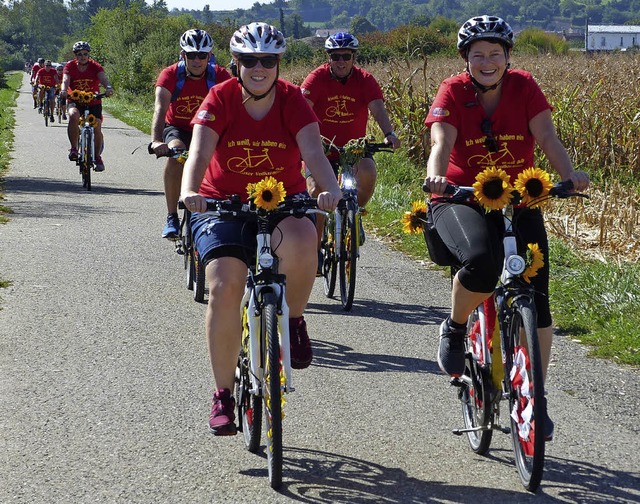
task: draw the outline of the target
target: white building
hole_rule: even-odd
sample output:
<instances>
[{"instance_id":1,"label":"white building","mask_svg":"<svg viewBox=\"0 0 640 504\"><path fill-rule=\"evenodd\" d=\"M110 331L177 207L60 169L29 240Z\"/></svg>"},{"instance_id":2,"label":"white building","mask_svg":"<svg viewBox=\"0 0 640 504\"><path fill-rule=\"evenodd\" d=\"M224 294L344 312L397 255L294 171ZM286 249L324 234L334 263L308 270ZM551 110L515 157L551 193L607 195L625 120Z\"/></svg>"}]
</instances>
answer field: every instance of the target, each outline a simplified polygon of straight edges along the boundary
<instances>
[{"instance_id":1,"label":"white building","mask_svg":"<svg viewBox=\"0 0 640 504\"><path fill-rule=\"evenodd\" d=\"M588 25L586 41L588 51L604 51L625 50L632 47L636 47L640 46L640 26L636 25Z\"/></svg>"}]
</instances>

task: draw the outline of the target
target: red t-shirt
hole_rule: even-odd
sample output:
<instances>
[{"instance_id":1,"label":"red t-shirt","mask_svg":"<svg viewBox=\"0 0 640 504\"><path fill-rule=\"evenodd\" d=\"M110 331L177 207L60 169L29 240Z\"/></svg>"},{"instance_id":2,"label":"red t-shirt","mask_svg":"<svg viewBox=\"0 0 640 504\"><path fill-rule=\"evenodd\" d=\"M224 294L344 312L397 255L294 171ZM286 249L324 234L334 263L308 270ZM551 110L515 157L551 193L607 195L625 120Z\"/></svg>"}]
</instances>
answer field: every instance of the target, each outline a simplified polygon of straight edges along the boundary
<instances>
[{"instance_id":1,"label":"red t-shirt","mask_svg":"<svg viewBox=\"0 0 640 504\"><path fill-rule=\"evenodd\" d=\"M36 75L36 79L37 83L45 86L54 87L56 84L57 71L52 68L46 69L46 67L42 67Z\"/></svg>"},{"instance_id":2,"label":"red t-shirt","mask_svg":"<svg viewBox=\"0 0 640 504\"><path fill-rule=\"evenodd\" d=\"M491 117L491 130L497 142L499 152L491 153L484 145L486 135L482 132L481 125L486 116L484 109L476 100L476 92L469 76L466 72L444 80L440 86L425 121L425 125L429 127L436 122L446 122L457 128L457 136L450 157L446 178L453 184L471 186L475 181L475 176L489 166L494 166L505 170L514 182L518 174L525 169L534 166L534 154L535 140L528 127L529 121L543 110L552 109L542 91L529 72L509 69L502 82L502 95L497 108Z\"/></svg>"},{"instance_id":3,"label":"red t-shirt","mask_svg":"<svg viewBox=\"0 0 640 504\"><path fill-rule=\"evenodd\" d=\"M230 79L211 89L192 120L192 125L201 124L214 130L220 138L198 193L210 198L222 199L238 194L244 202L248 199L246 187L250 183L255 183L271 175L283 184L289 196L306 190L306 184L301 172L301 155L296 140L297 133L308 124L317 122L317 118L302 95L299 87L280 79L276 83L274 103L266 116L260 120L253 119L247 112L242 102L242 88L236 79Z\"/></svg>"},{"instance_id":4,"label":"red t-shirt","mask_svg":"<svg viewBox=\"0 0 640 504\"><path fill-rule=\"evenodd\" d=\"M39 64L37 63L36 63L32 66L31 75L31 79L32 81L35 80L38 72L41 68Z\"/></svg>"},{"instance_id":5,"label":"red t-shirt","mask_svg":"<svg viewBox=\"0 0 640 504\"><path fill-rule=\"evenodd\" d=\"M175 101L171 103L165 116L165 123L172 125L180 129L190 131L192 131L191 120L200 105L208 93L208 89L206 75L199 79L191 79L186 76L183 88ZM156 87L163 87L173 94L177 81L177 71L178 63L163 69L156 82ZM215 64L215 79L216 85L231 78L227 70Z\"/></svg>"},{"instance_id":6,"label":"red t-shirt","mask_svg":"<svg viewBox=\"0 0 640 504\"><path fill-rule=\"evenodd\" d=\"M337 146L343 146L351 139L363 137L366 133L366 129L369 111L368 106L370 102L383 98L382 90L374 77L363 69L354 66L351 74L344 84L332 77L328 63L313 70L304 81L301 87L304 96L313 102L313 109L320 121L320 129L323 136L333 140Z\"/></svg>"},{"instance_id":7,"label":"red t-shirt","mask_svg":"<svg viewBox=\"0 0 640 504\"><path fill-rule=\"evenodd\" d=\"M70 81L69 88L67 91L69 95L72 90L78 90L96 93L100 93L100 81L97 75L104 71L103 66L94 60L90 59L88 61L87 67L84 71L80 71L77 64L77 60L71 60L64 66L63 75L70 74ZM89 105L99 104L102 100L93 100Z\"/></svg>"}]
</instances>

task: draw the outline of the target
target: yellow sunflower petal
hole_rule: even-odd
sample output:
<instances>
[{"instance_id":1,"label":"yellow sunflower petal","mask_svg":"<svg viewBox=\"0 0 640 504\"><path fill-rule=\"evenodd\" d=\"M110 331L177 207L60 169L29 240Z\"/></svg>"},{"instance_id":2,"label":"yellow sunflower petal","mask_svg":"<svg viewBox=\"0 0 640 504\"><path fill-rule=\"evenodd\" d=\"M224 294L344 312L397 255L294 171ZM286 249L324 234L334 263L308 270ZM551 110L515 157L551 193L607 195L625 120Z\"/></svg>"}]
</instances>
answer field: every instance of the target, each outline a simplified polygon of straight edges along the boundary
<instances>
[{"instance_id":1,"label":"yellow sunflower petal","mask_svg":"<svg viewBox=\"0 0 640 504\"><path fill-rule=\"evenodd\" d=\"M266 210L273 210L284 200L286 193L283 183L278 181L273 177L269 176L255 184L253 192L254 202L258 208Z\"/></svg>"},{"instance_id":2,"label":"yellow sunflower petal","mask_svg":"<svg viewBox=\"0 0 640 504\"><path fill-rule=\"evenodd\" d=\"M540 168L535 167L526 169L518 175L517 179L514 185L515 189L521 194L523 203L533 208L537 207L546 202L545 198L548 194L553 185L548 173Z\"/></svg>"},{"instance_id":3,"label":"yellow sunflower petal","mask_svg":"<svg viewBox=\"0 0 640 504\"><path fill-rule=\"evenodd\" d=\"M407 234L422 234L426 220L426 213L427 209L425 201L417 200L413 202L411 211L405 211L401 220L403 227L403 232Z\"/></svg>"},{"instance_id":4,"label":"yellow sunflower petal","mask_svg":"<svg viewBox=\"0 0 640 504\"><path fill-rule=\"evenodd\" d=\"M511 185L509 176L504 170L494 167L489 167L482 172L476 177L476 181L473 185L475 196L479 203L484 206L486 210L499 210L505 207L511 201L512 197L513 186Z\"/></svg>"},{"instance_id":5,"label":"yellow sunflower petal","mask_svg":"<svg viewBox=\"0 0 640 504\"><path fill-rule=\"evenodd\" d=\"M544 265L544 256L537 243L533 244L531 242L528 246L527 257L528 261L527 262L528 266L522 274L523 279L528 283L530 283L533 277L537 276L538 272Z\"/></svg>"}]
</instances>

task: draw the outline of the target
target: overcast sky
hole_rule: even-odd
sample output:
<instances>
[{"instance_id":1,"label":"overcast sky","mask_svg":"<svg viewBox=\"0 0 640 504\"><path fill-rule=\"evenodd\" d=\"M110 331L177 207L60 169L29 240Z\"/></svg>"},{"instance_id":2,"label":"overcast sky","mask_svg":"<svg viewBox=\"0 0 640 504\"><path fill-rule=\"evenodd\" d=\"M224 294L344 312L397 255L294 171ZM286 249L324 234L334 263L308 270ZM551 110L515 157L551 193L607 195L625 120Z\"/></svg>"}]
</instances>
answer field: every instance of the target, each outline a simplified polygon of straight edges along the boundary
<instances>
[{"instance_id":1,"label":"overcast sky","mask_svg":"<svg viewBox=\"0 0 640 504\"><path fill-rule=\"evenodd\" d=\"M257 0L233 0L229 1L221 0L165 0L169 10L174 8L181 9L187 9L202 10L207 3L212 11L221 10L232 10L237 8L246 9L250 8ZM261 4L264 3L271 3L265 0L259 0Z\"/></svg>"}]
</instances>

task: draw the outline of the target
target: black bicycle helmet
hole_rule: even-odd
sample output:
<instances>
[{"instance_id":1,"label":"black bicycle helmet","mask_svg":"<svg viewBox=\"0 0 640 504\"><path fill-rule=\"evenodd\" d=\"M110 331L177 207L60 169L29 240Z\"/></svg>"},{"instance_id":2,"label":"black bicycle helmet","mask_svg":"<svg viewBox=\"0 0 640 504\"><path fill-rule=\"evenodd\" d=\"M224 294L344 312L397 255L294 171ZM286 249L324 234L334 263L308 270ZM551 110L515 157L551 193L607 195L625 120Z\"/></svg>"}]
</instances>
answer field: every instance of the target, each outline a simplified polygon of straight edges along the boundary
<instances>
[{"instance_id":1,"label":"black bicycle helmet","mask_svg":"<svg viewBox=\"0 0 640 504\"><path fill-rule=\"evenodd\" d=\"M92 51L89 43L85 41L77 41L73 46L73 52L76 53L82 50L86 50L88 52Z\"/></svg>"},{"instance_id":2,"label":"black bicycle helmet","mask_svg":"<svg viewBox=\"0 0 640 504\"><path fill-rule=\"evenodd\" d=\"M458 41L457 46L458 50L462 52L466 50L472 42L479 40L489 40L499 42L506 46L506 48L512 48L514 44L514 35L510 26L501 17L484 15L471 18L463 24L458 33Z\"/></svg>"}]
</instances>

